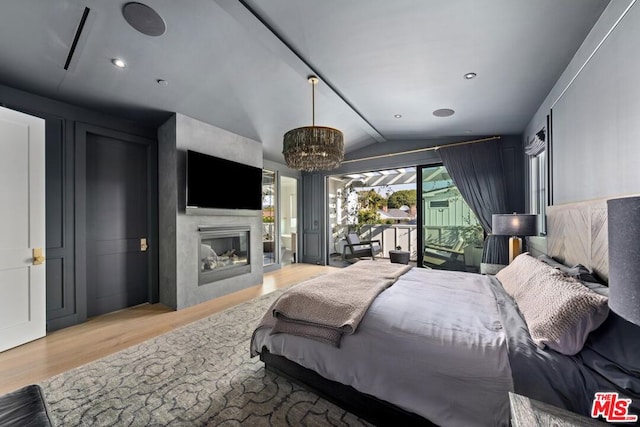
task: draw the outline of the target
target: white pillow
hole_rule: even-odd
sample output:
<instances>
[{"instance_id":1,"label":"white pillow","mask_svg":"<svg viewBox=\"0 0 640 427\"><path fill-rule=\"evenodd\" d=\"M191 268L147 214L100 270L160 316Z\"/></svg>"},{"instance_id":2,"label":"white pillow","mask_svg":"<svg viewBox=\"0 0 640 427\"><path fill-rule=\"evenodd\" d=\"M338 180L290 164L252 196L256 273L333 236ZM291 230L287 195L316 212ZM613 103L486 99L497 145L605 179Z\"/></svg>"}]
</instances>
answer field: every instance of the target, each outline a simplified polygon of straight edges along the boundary
<instances>
[{"instance_id":1,"label":"white pillow","mask_svg":"<svg viewBox=\"0 0 640 427\"><path fill-rule=\"evenodd\" d=\"M516 299L521 289L531 285L527 283L534 277L540 275L562 275L562 272L531 256L527 253L523 253L518 256L506 267L502 269L496 274L496 278L500 281L509 295Z\"/></svg>"}]
</instances>

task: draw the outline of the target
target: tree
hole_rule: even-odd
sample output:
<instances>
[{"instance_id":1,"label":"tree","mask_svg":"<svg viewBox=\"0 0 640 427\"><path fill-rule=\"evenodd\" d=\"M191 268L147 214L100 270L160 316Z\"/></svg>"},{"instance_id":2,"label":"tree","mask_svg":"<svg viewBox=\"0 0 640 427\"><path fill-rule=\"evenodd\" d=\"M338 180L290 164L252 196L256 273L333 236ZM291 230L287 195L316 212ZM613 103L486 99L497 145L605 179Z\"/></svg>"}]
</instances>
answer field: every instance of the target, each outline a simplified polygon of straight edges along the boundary
<instances>
[{"instance_id":1,"label":"tree","mask_svg":"<svg viewBox=\"0 0 640 427\"><path fill-rule=\"evenodd\" d=\"M376 211L387 205L387 199L385 198L374 190L367 190L369 191L359 193L359 204L361 209L366 209Z\"/></svg>"},{"instance_id":2,"label":"tree","mask_svg":"<svg viewBox=\"0 0 640 427\"><path fill-rule=\"evenodd\" d=\"M362 225L363 224L376 224L380 223L380 215L377 210L365 209L361 209L358 213L358 224Z\"/></svg>"},{"instance_id":3,"label":"tree","mask_svg":"<svg viewBox=\"0 0 640 427\"><path fill-rule=\"evenodd\" d=\"M358 193L358 224L376 224L380 222L380 216L377 211L387 204L386 198L374 190L369 190Z\"/></svg>"},{"instance_id":4,"label":"tree","mask_svg":"<svg viewBox=\"0 0 640 427\"><path fill-rule=\"evenodd\" d=\"M399 208L404 205L411 207L417 205L417 194L416 190L400 190L391 194L388 199L388 208Z\"/></svg>"}]
</instances>

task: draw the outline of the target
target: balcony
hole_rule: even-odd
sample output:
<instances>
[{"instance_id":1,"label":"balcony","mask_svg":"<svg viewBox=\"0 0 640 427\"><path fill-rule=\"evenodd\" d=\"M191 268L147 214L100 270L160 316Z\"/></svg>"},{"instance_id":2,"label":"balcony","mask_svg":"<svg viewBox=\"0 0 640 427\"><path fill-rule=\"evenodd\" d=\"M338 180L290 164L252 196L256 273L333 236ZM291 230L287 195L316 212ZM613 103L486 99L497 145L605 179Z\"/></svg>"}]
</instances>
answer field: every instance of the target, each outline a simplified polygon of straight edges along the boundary
<instances>
[{"instance_id":1,"label":"balcony","mask_svg":"<svg viewBox=\"0 0 640 427\"><path fill-rule=\"evenodd\" d=\"M425 245L423 261L427 267L460 270L473 270L479 268L480 263L481 249L473 251L469 249L477 246L481 248L482 234L478 227L460 226L423 226ZM358 231L361 240L380 240L382 248L380 257L389 259L389 250L394 250L399 246L402 250L410 252L410 261L417 263L418 259L418 226L410 224L367 224L360 227ZM335 254L341 254L345 243L344 236L353 226L342 225L333 227L333 248L331 252Z\"/></svg>"}]
</instances>

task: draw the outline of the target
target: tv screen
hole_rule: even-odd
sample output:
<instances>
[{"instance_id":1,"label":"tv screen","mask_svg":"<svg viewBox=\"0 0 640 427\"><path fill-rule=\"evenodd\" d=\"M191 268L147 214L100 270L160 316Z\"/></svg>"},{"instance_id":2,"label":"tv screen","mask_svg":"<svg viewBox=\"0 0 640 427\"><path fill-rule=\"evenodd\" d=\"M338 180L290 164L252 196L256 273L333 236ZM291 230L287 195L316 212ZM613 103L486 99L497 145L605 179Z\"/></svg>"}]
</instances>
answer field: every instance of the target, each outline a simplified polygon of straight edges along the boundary
<instances>
[{"instance_id":1,"label":"tv screen","mask_svg":"<svg viewBox=\"0 0 640 427\"><path fill-rule=\"evenodd\" d=\"M188 150L187 154L186 207L226 209L262 210L262 169L232 161Z\"/></svg>"}]
</instances>

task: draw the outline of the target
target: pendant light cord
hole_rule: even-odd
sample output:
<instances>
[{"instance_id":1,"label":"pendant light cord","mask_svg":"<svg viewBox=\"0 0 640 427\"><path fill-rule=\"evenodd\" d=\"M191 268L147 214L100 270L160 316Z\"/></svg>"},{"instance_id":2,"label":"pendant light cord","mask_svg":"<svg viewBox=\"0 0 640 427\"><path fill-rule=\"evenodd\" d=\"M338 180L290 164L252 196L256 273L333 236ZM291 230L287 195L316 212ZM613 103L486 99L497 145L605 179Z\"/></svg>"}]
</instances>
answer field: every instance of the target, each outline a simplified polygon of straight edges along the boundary
<instances>
[{"instance_id":1,"label":"pendant light cord","mask_svg":"<svg viewBox=\"0 0 640 427\"><path fill-rule=\"evenodd\" d=\"M309 77L309 82L311 83L312 89L312 127L315 127L315 86L317 82L317 78L313 77Z\"/></svg>"}]
</instances>

